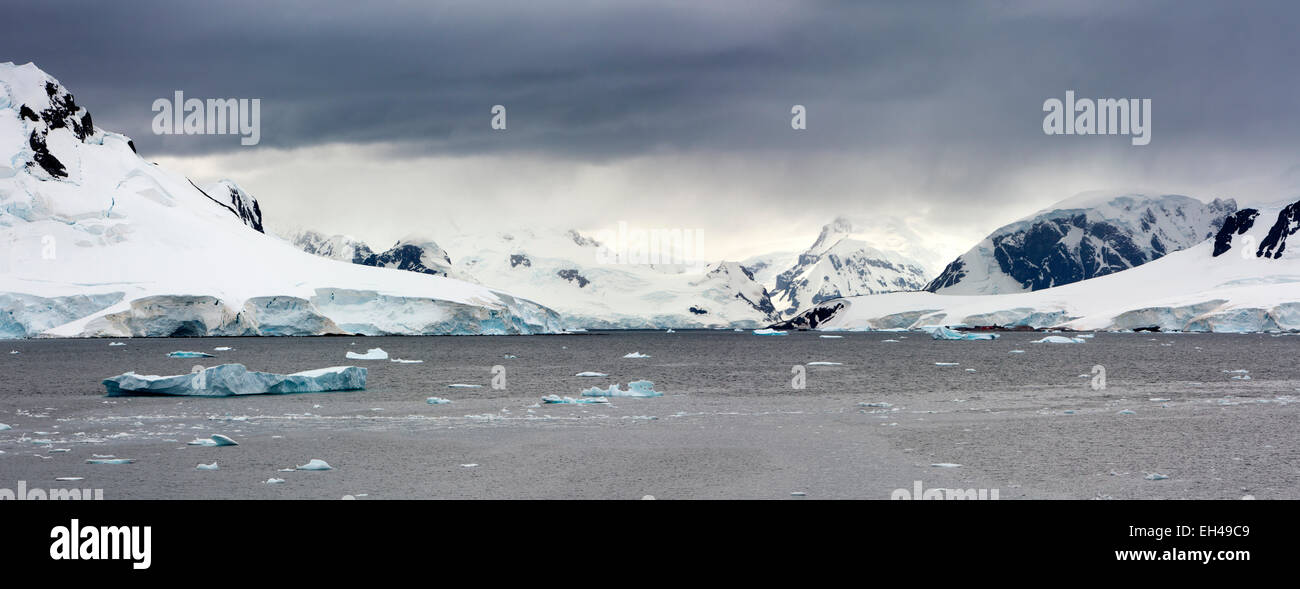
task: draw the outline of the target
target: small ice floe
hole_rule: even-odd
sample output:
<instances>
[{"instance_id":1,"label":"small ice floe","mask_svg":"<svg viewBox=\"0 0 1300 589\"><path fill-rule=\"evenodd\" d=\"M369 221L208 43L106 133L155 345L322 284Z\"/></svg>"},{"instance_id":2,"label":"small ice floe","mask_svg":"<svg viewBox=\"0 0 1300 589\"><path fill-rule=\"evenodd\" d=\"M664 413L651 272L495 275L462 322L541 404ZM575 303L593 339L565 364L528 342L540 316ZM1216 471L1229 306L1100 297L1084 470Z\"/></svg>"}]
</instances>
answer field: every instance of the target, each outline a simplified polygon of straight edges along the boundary
<instances>
[{"instance_id":1,"label":"small ice floe","mask_svg":"<svg viewBox=\"0 0 1300 589\"><path fill-rule=\"evenodd\" d=\"M214 347L214 351L233 351L234 349L233 347L225 346Z\"/></svg>"},{"instance_id":2,"label":"small ice floe","mask_svg":"<svg viewBox=\"0 0 1300 589\"><path fill-rule=\"evenodd\" d=\"M16 355L21 353L17 350L11 350L9 353L12 355Z\"/></svg>"},{"instance_id":3,"label":"small ice floe","mask_svg":"<svg viewBox=\"0 0 1300 589\"><path fill-rule=\"evenodd\" d=\"M1255 500L1255 496L1253 495L1248 495L1241 496L1241 500Z\"/></svg>"},{"instance_id":4,"label":"small ice floe","mask_svg":"<svg viewBox=\"0 0 1300 589\"><path fill-rule=\"evenodd\" d=\"M1147 473L1144 478L1147 480L1165 480L1170 478L1169 476L1164 474L1152 472L1153 473Z\"/></svg>"},{"instance_id":5,"label":"small ice floe","mask_svg":"<svg viewBox=\"0 0 1300 589\"><path fill-rule=\"evenodd\" d=\"M350 366L341 366L311 370L285 375L250 371L241 364L224 364L189 374L169 376L143 375L130 372L103 380L108 396L154 395L205 396L231 396L261 394L277 394L361 390L365 388L367 369Z\"/></svg>"},{"instance_id":6,"label":"small ice floe","mask_svg":"<svg viewBox=\"0 0 1300 589\"><path fill-rule=\"evenodd\" d=\"M857 405L860 407L883 408L890 408L894 406L889 403L885 402L859 402Z\"/></svg>"},{"instance_id":7,"label":"small ice floe","mask_svg":"<svg viewBox=\"0 0 1300 589\"><path fill-rule=\"evenodd\" d=\"M798 497L804 497L807 495L806 492L798 491L790 492L791 496Z\"/></svg>"},{"instance_id":8,"label":"small ice floe","mask_svg":"<svg viewBox=\"0 0 1300 589\"><path fill-rule=\"evenodd\" d=\"M214 357L214 355L202 352L190 351L174 351L167 354L168 357L173 358L209 358Z\"/></svg>"},{"instance_id":9,"label":"small ice floe","mask_svg":"<svg viewBox=\"0 0 1300 589\"><path fill-rule=\"evenodd\" d=\"M432 405L450 404L452 401L448 399L444 398L436 397L430 397L426 399L426 403Z\"/></svg>"},{"instance_id":10,"label":"small ice floe","mask_svg":"<svg viewBox=\"0 0 1300 589\"><path fill-rule=\"evenodd\" d=\"M1172 399L1166 398L1149 398L1150 403L1151 402L1168 402Z\"/></svg>"},{"instance_id":11,"label":"small ice floe","mask_svg":"<svg viewBox=\"0 0 1300 589\"><path fill-rule=\"evenodd\" d=\"M1016 354L1022 354L1026 352L1024 350L1014 349L1016 350L1011 350L1007 353Z\"/></svg>"},{"instance_id":12,"label":"small ice floe","mask_svg":"<svg viewBox=\"0 0 1300 589\"><path fill-rule=\"evenodd\" d=\"M841 339L844 337L840 335L819 335L819 338L826 339Z\"/></svg>"},{"instance_id":13,"label":"small ice floe","mask_svg":"<svg viewBox=\"0 0 1300 589\"><path fill-rule=\"evenodd\" d=\"M944 367L952 367L959 366L959 363L955 362L935 362L934 365Z\"/></svg>"},{"instance_id":14,"label":"small ice floe","mask_svg":"<svg viewBox=\"0 0 1300 589\"><path fill-rule=\"evenodd\" d=\"M956 468L961 466L960 464L952 463L934 463L929 466L939 468Z\"/></svg>"},{"instance_id":15,"label":"small ice floe","mask_svg":"<svg viewBox=\"0 0 1300 589\"><path fill-rule=\"evenodd\" d=\"M665 333L669 334L676 333L674 329L668 328Z\"/></svg>"},{"instance_id":16,"label":"small ice floe","mask_svg":"<svg viewBox=\"0 0 1300 589\"><path fill-rule=\"evenodd\" d=\"M235 446L239 444L229 437L221 434L214 434L208 438L199 438L187 443L187 445L196 446L214 447L225 446Z\"/></svg>"},{"instance_id":17,"label":"small ice floe","mask_svg":"<svg viewBox=\"0 0 1300 589\"><path fill-rule=\"evenodd\" d=\"M346 358L356 360L381 360L388 359L389 357L388 353L380 348L371 348L365 353L358 353L350 351L346 353Z\"/></svg>"},{"instance_id":18,"label":"small ice floe","mask_svg":"<svg viewBox=\"0 0 1300 589\"><path fill-rule=\"evenodd\" d=\"M53 480L61 482L72 482L84 480L84 477L74 477L71 476L67 477L57 477Z\"/></svg>"},{"instance_id":19,"label":"small ice floe","mask_svg":"<svg viewBox=\"0 0 1300 589\"><path fill-rule=\"evenodd\" d=\"M268 484L281 484L285 482L285 479L279 478L270 478L263 483Z\"/></svg>"},{"instance_id":20,"label":"small ice floe","mask_svg":"<svg viewBox=\"0 0 1300 589\"><path fill-rule=\"evenodd\" d=\"M1075 337L1085 339L1091 339L1095 337L1095 334L1079 334Z\"/></svg>"},{"instance_id":21,"label":"small ice floe","mask_svg":"<svg viewBox=\"0 0 1300 589\"><path fill-rule=\"evenodd\" d=\"M1122 410L1117 413L1119 415L1133 415L1137 413L1131 410L1125 409L1126 410Z\"/></svg>"},{"instance_id":22,"label":"small ice floe","mask_svg":"<svg viewBox=\"0 0 1300 589\"><path fill-rule=\"evenodd\" d=\"M967 368L966 367L965 372L969 372L972 373L977 372L977 370L972 368Z\"/></svg>"},{"instance_id":23,"label":"small ice floe","mask_svg":"<svg viewBox=\"0 0 1300 589\"><path fill-rule=\"evenodd\" d=\"M765 336L783 336L787 335L787 332L768 328L758 329L752 331L752 335Z\"/></svg>"},{"instance_id":24,"label":"small ice floe","mask_svg":"<svg viewBox=\"0 0 1300 589\"><path fill-rule=\"evenodd\" d=\"M654 496L652 495L645 495L640 499L645 500L656 500Z\"/></svg>"},{"instance_id":25,"label":"small ice floe","mask_svg":"<svg viewBox=\"0 0 1300 589\"><path fill-rule=\"evenodd\" d=\"M580 372L574 375L576 377L607 377L608 374L598 372L588 371L583 371L585 372Z\"/></svg>"},{"instance_id":26,"label":"small ice floe","mask_svg":"<svg viewBox=\"0 0 1300 589\"><path fill-rule=\"evenodd\" d=\"M932 338L936 340L970 341L989 340L993 340L998 338L1000 334L992 333L966 333L954 330L944 326L939 326L929 330Z\"/></svg>"},{"instance_id":27,"label":"small ice floe","mask_svg":"<svg viewBox=\"0 0 1300 589\"><path fill-rule=\"evenodd\" d=\"M111 458L93 458L86 461L89 464L100 464L113 465L130 464L136 461L133 459Z\"/></svg>"},{"instance_id":28,"label":"small ice floe","mask_svg":"<svg viewBox=\"0 0 1300 589\"><path fill-rule=\"evenodd\" d=\"M127 344L120 342L110 342L108 345L111 347L124 346Z\"/></svg>"},{"instance_id":29,"label":"small ice floe","mask_svg":"<svg viewBox=\"0 0 1300 589\"><path fill-rule=\"evenodd\" d=\"M423 360L410 360L397 358L389 361L393 363L408 364L416 364L423 363Z\"/></svg>"},{"instance_id":30,"label":"small ice floe","mask_svg":"<svg viewBox=\"0 0 1300 589\"><path fill-rule=\"evenodd\" d=\"M212 471L219 470L219 465L215 461L210 464L204 464L200 463L196 465L196 470L207 471Z\"/></svg>"},{"instance_id":31,"label":"small ice floe","mask_svg":"<svg viewBox=\"0 0 1300 589\"><path fill-rule=\"evenodd\" d=\"M479 466L479 464L475 463L470 463L466 464L461 464L460 466L464 468L475 468Z\"/></svg>"},{"instance_id":32,"label":"small ice floe","mask_svg":"<svg viewBox=\"0 0 1300 589\"><path fill-rule=\"evenodd\" d=\"M617 383L609 386L606 390L598 387L593 387L582 392L582 396L593 397L660 397L663 393L653 390L653 381L643 380L629 382L627 390L621 390Z\"/></svg>"},{"instance_id":33,"label":"small ice floe","mask_svg":"<svg viewBox=\"0 0 1300 589\"><path fill-rule=\"evenodd\" d=\"M646 358L650 358L652 356L645 354L643 354L638 351L634 351L623 356L623 358L632 359Z\"/></svg>"},{"instance_id":34,"label":"small ice floe","mask_svg":"<svg viewBox=\"0 0 1300 589\"><path fill-rule=\"evenodd\" d=\"M516 355L510 354L505 354L504 356L503 354L503 359L516 359L517 357Z\"/></svg>"},{"instance_id":35,"label":"small ice floe","mask_svg":"<svg viewBox=\"0 0 1300 589\"><path fill-rule=\"evenodd\" d=\"M1235 375L1230 377L1231 380L1250 380L1252 379L1250 375Z\"/></svg>"},{"instance_id":36,"label":"small ice floe","mask_svg":"<svg viewBox=\"0 0 1300 589\"><path fill-rule=\"evenodd\" d=\"M296 470L311 471L320 471L331 470L334 468L321 459L311 459L307 464L296 466Z\"/></svg>"},{"instance_id":37,"label":"small ice floe","mask_svg":"<svg viewBox=\"0 0 1300 589\"><path fill-rule=\"evenodd\" d=\"M881 343L900 343L899 340L893 339L886 339L881 341L883 342Z\"/></svg>"},{"instance_id":38,"label":"small ice floe","mask_svg":"<svg viewBox=\"0 0 1300 589\"><path fill-rule=\"evenodd\" d=\"M48 450L48 453L67 453L71 452L71 449L67 448L52 448Z\"/></svg>"},{"instance_id":39,"label":"small ice floe","mask_svg":"<svg viewBox=\"0 0 1300 589\"><path fill-rule=\"evenodd\" d=\"M605 404L609 403L608 399L601 397L575 399L571 397L563 397L554 394L541 397L542 403L547 404Z\"/></svg>"},{"instance_id":40,"label":"small ice floe","mask_svg":"<svg viewBox=\"0 0 1300 589\"><path fill-rule=\"evenodd\" d=\"M452 384L448 384L446 388L466 388L464 389L473 388L482 388L483 385L477 384L454 383Z\"/></svg>"},{"instance_id":41,"label":"small ice floe","mask_svg":"<svg viewBox=\"0 0 1300 589\"><path fill-rule=\"evenodd\" d=\"M1222 373L1229 374L1248 374L1250 370L1242 369L1238 369L1236 370L1222 370Z\"/></svg>"},{"instance_id":42,"label":"small ice floe","mask_svg":"<svg viewBox=\"0 0 1300 589\"><path fill-rule=\"evenodd\" d=\"M1075 414L1075 410L1064 410L1063 413L1067 415L1071 415Z\"/></svg>"},{"instance_id":43,"label":"small ice floe","mask_svg":"<svg viewBox=\"0 0 1300 589\"><path fill-rule=\"evenodd\" d=\"M12 430L11 426L10 426L6 424L0 423L0 431Z\"/></svg>"},{"instance_id":44,"label":"small ice floe","mask_svg":"<svg viewBox=\"0 0 1300 589\"><path fill-rule=\"evenodd\" d=\"M1036 344L1040 343L1059 344L1079 344L1086 343L1085 339L1060 336L1047 336L1039 340L1030 341Z\"/></svg>"},{"instance_id":45,"label":"small ice floe","mask_svg":"<svg viewBox=\"0 0 1300 589\"><path fill-rule=\"evenodd\" d=\"M819 361L814 362L810 362L806 364L809 366L839 366L843 364L838 362Z\"/></svg>"}]
</instances>

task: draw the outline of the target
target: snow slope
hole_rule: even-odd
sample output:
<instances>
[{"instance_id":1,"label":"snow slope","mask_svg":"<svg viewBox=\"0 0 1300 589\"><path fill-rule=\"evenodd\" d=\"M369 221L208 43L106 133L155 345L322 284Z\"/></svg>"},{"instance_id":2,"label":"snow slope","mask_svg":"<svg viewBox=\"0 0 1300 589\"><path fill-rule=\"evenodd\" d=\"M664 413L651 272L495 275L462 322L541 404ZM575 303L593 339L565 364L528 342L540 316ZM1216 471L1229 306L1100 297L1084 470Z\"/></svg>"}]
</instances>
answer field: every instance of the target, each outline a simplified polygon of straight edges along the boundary
<instances>
[{"instance_id":1,"label":"snow slope","mask_svg":"<svg viewBox=\"0 0 1300 589\"><path fill-rule=\"evenodd\" d=\"M1213 235L1227 216L1236 211L1236 201L1217 199L1210 203L1179 195L1153 196L1094 192L1079 195L1002 227L951 263L925 288L931 292L962 295L1011 293L1049 288L1109 274L1142 265L1169 253L1190 247Z\"/></svg>"},{"instance_id":2,"label":"snow slope","mask_svg":"<svg viewBox=\"0 0 1300 589\"><path fill-rule=\"evenodd\" d=\"M290 335L354 332L371 334L528 333L560 331L560 317L552 310L503 292L445 277L349 264L310 255L281 240L261 233L261 211L252 197L227 180L202 191L190 181L140 159L128 137L93 127L90 116L57 81L32 65L0 64L0 245L0 337L65 336Z\"/></svg>"},{"instance_id":3,"label":"snow slope","mask_svg":"<svg viewBox=\"0 0 1300 589\"><path fill-rule=\"evenodd\" d=\"M985 325L1055 327L1085 330L1121 330L1156 326L1163 330L1237 332L1300 330L1300 248L1285 249L1285 239L1299 229L1300 202L1249 209L1256 214L1232 215L1215 234L1226 234L1133 268L1061 286L1034 291L994 295L953 295L919 292L851 297L826 301L781 326L831 330L856 330L918 327L928 325ZM1253 219L1251 223L1238 223L1237 217Z\"/></svg>"}]
</instances>

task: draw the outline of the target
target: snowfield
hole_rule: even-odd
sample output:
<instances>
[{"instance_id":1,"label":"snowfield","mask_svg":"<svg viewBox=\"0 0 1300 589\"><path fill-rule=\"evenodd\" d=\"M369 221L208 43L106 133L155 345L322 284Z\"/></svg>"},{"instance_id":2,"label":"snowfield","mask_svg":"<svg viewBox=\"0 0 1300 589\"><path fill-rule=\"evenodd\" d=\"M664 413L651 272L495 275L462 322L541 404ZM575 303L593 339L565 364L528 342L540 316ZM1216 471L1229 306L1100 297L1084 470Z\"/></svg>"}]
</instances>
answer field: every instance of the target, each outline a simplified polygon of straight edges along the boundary
<instances>
[{"instance_id":1,"label":"snowfield","mask_svg":"<svg viewBox=\"0 0 1300 589\"><path fill-rule=\"evenodd\" d=\"M1252 226L1243 231L1231 231L1229 249L1214 257L1215 239L1209 239L1189 248L1124 271L1037 291L995 295L948 295L925 292L894 293L842 298L824 302L803 312L789 326L829 330L864 330L958 324L1047 327L1087 330L1126 330L1158 326L1162 331L1247 332L1300 329L1300 253L1294 249L1275 259L1263 255L1270 233L1283 236L1295 230L1284 203L1260 208Z\"/></svg>"},{"instance_id":2,"label":"snowfield","mask_svg":"<svg viewBox=\"0 0 1300 589\"><path fill-rule=\"evenodd\" d=\"M439 276L352 264L311 255L260 231L260 211L251 197L226 180L205 192L186 179L139 158L127 137L91 126L85 108L68 109L73 97L56 81L33 65L0 64L0 273L0 337L75 336L106 337L196 335L445 334L516 334L561 332L560 316L546 307L491 288Z\"/></svg>"}]
</instances>

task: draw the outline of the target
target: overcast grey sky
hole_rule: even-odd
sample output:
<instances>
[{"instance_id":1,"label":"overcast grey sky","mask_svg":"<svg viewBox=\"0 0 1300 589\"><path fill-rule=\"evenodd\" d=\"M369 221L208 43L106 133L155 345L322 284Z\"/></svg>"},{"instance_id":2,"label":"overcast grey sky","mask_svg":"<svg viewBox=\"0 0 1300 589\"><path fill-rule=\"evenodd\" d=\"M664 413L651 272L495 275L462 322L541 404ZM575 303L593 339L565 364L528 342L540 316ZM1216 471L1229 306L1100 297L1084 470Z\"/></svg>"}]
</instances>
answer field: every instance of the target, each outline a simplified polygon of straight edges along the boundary
<instances>
[{"instance_id":1,"label":"overcast grey sky","mask_svg":"<svg viewBox=\"0 0 1300 589\"><path fill-rule=\"evenodd\" d=\"M1084 190L1135 189L1252 201L1300 195L1296 144L1300 8L1289 2L1056 2L1041 0L970 2L817 2L710 0L689 2L593 1L472 2L60 1L14 7L0 25L0 60L32 61L70 88L102 127L131 135L143 155L202 181L231 177L260 199L271 227L304 226L356 235L383 244L406 233L445 234L449 223L472 230L542 224L597 230L624 220L643 227L699 228L712 255L731 257L809 246L819 227L839 213L862 219L902 217L945 255L956 255L1005 222ZM150 131L152 102L179 90L194 98L262 98L261 144L245 148L232 136L157 136ZM1152 142L1140 147L1119 136L1044 136L1042 102L1068 90L1082 97L1152 98ZM508 107L508 131L489 127L493 104ZM794 103L808 107L808 130L789 128Z\"/></svg>"}]
</instances>

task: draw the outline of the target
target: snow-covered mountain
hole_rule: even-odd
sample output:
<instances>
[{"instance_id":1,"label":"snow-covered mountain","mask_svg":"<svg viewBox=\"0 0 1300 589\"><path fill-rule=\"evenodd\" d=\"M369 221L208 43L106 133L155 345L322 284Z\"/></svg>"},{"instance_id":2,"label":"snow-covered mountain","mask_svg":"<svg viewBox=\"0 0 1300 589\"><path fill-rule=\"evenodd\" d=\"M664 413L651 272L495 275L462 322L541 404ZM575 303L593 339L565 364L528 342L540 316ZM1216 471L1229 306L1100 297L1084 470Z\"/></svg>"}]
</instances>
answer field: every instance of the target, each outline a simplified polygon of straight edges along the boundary
<instances>
[{"instance_id":1,"label":"snow-covered mountain","mask_svg":"<svg viewBox=\"0 0 1300 589\"><path fill-rule=\"evenodd\" d=\"M1150 196L1137 194L1084 193L1000 228L950 264L924 289L935 293L968 295L1009 293L1039 290L1115 273L1145 264L1170 253L1193 246L1214 235L1227 217L1236 211L1236 201L1217 199L1209 203L1179 195Z\"/></svg>"},{"instance_id":2,"label":"snow-covered mountain","mask_svg":"<svg viewBox=\"0 0 1300 589\"><path fill-rule=\"evenodd\" d=\"M128 137L93 127L90 115L60 83L32 64L0 63L0 305L0 337L67 336L289 335L339 333L402 334L559 332L561 320L553 310L509 294L450 278L339 262L307 254L282 240L262 233L261 209L253 197L228 180L204 189L139 157ZM392 261L398 266L413 259L427 264L423 248L418 257Z\"/></svg>"},{"instance_id":3,"label":"snow-covered mountain","mask_svg":"<svg viewBox=\"0 0 1300 589\"><path fill-rule=\"evenodd\" d=\"M1300 201L1246 209L1228 215L1209 239L1130 269L1036 291L989 295L956 295L926 292L896 293L829 300L784 323L782 327L842 330L909 328L931 325L994 325L1119 330L1156 327L1168 331L1245 332L1300 329L1300 251L1286 249L1286 242L1300 227ZM1198 223L1202 218L1188 215L1188 222Z\"/></svg>"},{"instance_id":4,"label":"snow-covered mountain","mask_svg":"<svg viewBox=\"0 0 1300 589\"><path fill-rule=\"evenodd\" d=\"M364 242L345 235L326 236L313 230L300 230L286 238L296 247L308 253L328 258L362 265L396 269L441 276L446 276L474 282L472 278L455 271L448 253L433 240L416 237L403 238L383 252L376 253Z\"/></svg>"},{"instance_id":5,"label":"snow-covered mountain","mask_svg":"<svg viewBox=\"0 0 1300 589\"><path fill-rule=\"evenodd\" d=\"M838 297L922 289L928 274L921 263L898 253L882 251L861 240L853 238L855 231L852 222L843 217L837 217L833 222L824 226L819 236L811 247L798 256L793 265L775 277L772 292L773 301L780 313L787 316L811 305Z\"/></svg>"}]
</instances>

